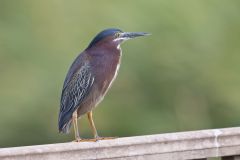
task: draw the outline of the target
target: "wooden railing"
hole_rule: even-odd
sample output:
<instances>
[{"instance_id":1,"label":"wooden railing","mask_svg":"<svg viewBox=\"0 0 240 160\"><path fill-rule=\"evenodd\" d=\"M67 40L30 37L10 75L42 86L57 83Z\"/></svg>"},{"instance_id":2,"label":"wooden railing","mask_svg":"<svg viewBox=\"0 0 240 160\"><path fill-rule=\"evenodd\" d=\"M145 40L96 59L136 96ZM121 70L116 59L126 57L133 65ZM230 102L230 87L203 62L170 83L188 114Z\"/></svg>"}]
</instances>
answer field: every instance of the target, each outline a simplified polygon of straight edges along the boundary
<instances>
[{"instance_id":1,"label":"wooden railing","mask_svg":"<svg viewBox=\"0 0 240 160\"><path fill-rule=\"evenodd\" d=\"M96 159L107 160L155 160L175 160L198 159L207 159L211 157L220 157L224 160L240 160L240 136L240 127L233 128L217 129L174 133L151 135L132 137L119 138L111 140L103 140L95 142L73 142L54 144L8 148L4 148L0 149L0 160L92 160Z\"/></svg>"}]
</instances>

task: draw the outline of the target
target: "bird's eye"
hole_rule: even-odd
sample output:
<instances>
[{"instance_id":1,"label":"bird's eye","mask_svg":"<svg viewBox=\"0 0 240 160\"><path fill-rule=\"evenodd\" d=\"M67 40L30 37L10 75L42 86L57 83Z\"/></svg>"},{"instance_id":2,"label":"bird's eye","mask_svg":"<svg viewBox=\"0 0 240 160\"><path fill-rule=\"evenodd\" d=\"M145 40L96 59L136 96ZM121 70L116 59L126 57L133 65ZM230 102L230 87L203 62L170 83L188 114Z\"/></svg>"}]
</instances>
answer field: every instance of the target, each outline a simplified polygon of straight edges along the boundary
<instances>
[{"instance_id":1,"label":"bird's eye","mask_svg":"<svg viewBox=\"0 0 240 160\"><path fill-rule=\"evenodd\" d=\"M120 32L116 32L118 33L115 33L115 36L116 38L120 37Z\"/></svg>"}]
</instances>

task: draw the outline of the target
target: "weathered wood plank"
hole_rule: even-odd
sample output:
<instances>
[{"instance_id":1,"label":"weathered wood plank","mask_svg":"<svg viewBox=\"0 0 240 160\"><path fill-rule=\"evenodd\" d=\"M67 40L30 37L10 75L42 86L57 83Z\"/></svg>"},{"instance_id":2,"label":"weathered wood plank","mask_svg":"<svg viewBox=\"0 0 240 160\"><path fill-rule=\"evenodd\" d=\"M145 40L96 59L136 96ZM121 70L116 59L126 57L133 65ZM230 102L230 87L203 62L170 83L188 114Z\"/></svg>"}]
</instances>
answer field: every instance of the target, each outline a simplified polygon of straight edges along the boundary
<instances>
[{"instance_id":1,"label":"weathered wood plank","mask_svg":"<svg viewBox=\"0 0 240 160\"><path fill-rule=\"evenodd\" d=\"M63 160L83 160L106 159L110 160L114 159L119 160L133 160L156 159L173 160L196 159L202 159L210 157L223 157L236 155L240 155L240 126L235 128L231 128L207 130L185 132L151 135L132 137L119 138L111 140L104 140L96 142L82 142L78 143L74 142L54 144L19 147L0 149L0 159L3 160Z\"/></svg>"}]
</instances>

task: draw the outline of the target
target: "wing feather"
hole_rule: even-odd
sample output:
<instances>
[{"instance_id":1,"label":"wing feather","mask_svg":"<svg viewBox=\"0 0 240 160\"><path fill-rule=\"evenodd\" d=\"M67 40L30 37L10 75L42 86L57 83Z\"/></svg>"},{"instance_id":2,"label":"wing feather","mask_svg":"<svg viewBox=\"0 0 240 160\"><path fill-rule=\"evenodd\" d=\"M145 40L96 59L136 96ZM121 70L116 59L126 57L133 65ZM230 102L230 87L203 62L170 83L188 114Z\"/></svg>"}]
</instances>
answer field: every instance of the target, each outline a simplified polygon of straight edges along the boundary
<instances>
[{"instance_id":1,"label":"wing feather","mask_svg":"<svg viewBox=\"0 0 240 160\"><path fill-rule=\"evenodd\" d=\"M80 68L67 82L65 81L62 93L59 117L59 131L66 132L68 132L70 125L67 129L67 124L68 124L72 117L73 112L77 109L84 99L89 92L92 86L94 81L94 77L91 73L90 67L88 63L83 64Z\"/></svg>"}]
</instances>

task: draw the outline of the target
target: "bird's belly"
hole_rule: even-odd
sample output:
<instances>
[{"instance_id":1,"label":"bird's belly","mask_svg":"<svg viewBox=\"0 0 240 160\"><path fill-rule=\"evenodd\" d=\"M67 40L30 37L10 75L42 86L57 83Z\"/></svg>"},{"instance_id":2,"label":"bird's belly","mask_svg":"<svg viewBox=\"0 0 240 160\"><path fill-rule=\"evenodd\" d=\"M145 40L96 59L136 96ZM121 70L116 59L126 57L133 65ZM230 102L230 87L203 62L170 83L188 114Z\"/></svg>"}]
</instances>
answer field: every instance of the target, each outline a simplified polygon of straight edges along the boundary
<instances>
[{"instance_id":1,"label":"bird's belly","mask_svg":"<svg viewBox=\"0 0 240 160\"><path fill-rule=\"evenodd\" d=\"M117 76L120 64L118 64L112 72L106 76L102 75L95 79L96 80L93 85L89 94L87 97L78 108L78 115L80 116L88 112L89 112L95 108L104 98L104 97L111 86L116 77ZM104 79L102 77L109 77Z\"/></svg>"},{"instance_id":2,"label":"bird's belly","mask_svg":"<svg viewBox=\"0 0 240 160\"><path fill-rule=\"evenodd\" d=\"M86 99L82 102L78 108L78 116L84 115L86 113L91 111L92 110L103 100L104 96L99 90L95 89L96 87L97 86L93 86L92 90L94 91L92 92L90 92Z\"/></svg>"}]
</instances>

